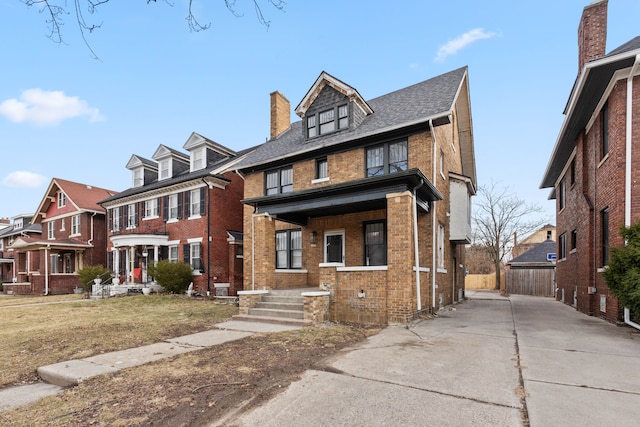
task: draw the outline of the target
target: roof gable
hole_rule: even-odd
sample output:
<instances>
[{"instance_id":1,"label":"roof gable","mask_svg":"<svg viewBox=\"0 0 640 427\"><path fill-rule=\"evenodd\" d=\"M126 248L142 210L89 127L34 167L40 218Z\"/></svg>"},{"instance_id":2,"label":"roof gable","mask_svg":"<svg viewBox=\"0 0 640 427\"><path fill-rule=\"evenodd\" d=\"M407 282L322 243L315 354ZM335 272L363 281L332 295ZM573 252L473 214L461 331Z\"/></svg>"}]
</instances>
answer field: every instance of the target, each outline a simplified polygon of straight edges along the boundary
<instances>
[{"instance_id":1,"label":"roof gable","mask_svg":"<svg viewBox=\"0 0 640 427\"><path fill-rule=\"evenodd\" d=\"M364 111L366 115L374 113L373 111L356 89L350 86L338 79L323 71L319 76L296 108L295 111L298 116L304 117L307 111L326 86L330 87L341 93L347 97Z\"/></svg>"},{"instance_id":2,"label":"roof gable","mask_svg":"<svg viewBox=\"0 0 640 427\"><path fill-rule=\"evenodd\" d=\"M127 169L132 170L142 166L149 169L157 170L157 163L153 161L134 154L131 157L126 166Z\"/></svg>"}]
</instances>

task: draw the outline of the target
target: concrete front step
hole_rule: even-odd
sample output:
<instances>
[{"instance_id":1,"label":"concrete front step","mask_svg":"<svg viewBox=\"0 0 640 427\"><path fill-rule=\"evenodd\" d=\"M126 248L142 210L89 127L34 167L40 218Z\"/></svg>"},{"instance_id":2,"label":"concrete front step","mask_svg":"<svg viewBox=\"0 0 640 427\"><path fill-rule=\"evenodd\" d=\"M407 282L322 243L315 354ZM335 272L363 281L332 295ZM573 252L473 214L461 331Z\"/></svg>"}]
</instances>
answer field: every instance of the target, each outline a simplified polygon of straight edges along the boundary
<instances>
[{"instance_id":1,"label":"concrete front step","mask_svg":"<svg viewBox=\"0 0 640 427\"><path fill-rule=\"evenodd\" d=\"M303 304L304 298L301 296L288 296L272 295L263 295L260 301L265 302L289 303Z\"/></svg>"},{"instance_id":2,"label":"concrete front step","mask_svg":"<svg viewBox=\"0 0 640 427\"><path fill-rule=\"evenodd\" d=\"M287 318L300 319L304 319L304 312L301 310L285 310L279 309L257 308L250 308L248 314L253 315L271 317Z\"/></svg>"},{"instance_id":3,"label":"concrete front step","mask_svg":"<svg viewBox=\"0 0 640 427\"><path fill-rule=\"evenodd\" d=\"M262 301L257 303L256 308L271 309L287 310L298 311L303 311L304 304L301 302L282 302L278 301L268 302Z\"/></svg>"},{"instance_id":4,"label":"concrete front step","mask_svg":"<svg viewBox=\"0 0 640 427\"><path fill-rule=\"evenodd\" d=\"M260 315L243 314L233 315L231 319L239 321L255 322L268 323L285 325L298 326L312 326L313 322L309 320L293 318L287 318L266 316Z\"/></svg>"}]
</instances>

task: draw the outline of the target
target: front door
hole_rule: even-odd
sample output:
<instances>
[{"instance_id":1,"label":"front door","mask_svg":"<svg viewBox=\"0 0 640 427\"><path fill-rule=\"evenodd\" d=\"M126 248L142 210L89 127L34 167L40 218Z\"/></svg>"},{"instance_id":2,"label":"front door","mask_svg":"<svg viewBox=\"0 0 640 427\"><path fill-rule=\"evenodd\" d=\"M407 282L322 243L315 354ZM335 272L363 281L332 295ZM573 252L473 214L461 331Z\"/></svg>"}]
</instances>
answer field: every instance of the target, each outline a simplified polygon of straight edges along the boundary
<instances>
[{"instance_id":1,"label":"front door","mask_svg":"<svg viewBox=\"0 0 640 427\"><path fill-rule=\"evenodd\" d=\"M344 264L344 231L338 231L336 232L329 232L325 233L325 246L324 263L339 263Z\"/></svg>"}]
</instances>

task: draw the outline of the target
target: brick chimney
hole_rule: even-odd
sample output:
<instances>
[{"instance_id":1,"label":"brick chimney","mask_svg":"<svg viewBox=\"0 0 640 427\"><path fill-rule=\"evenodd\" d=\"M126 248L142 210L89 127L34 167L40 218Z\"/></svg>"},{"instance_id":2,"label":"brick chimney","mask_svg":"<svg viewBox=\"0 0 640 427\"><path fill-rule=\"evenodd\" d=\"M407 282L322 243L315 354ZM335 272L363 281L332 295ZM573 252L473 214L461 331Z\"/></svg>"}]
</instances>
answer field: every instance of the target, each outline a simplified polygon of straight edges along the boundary
<instances>
[{"instance_id":1,"label":"brick chimney","mask_svg":"<svg viewBox=\"0 0 640 427\"><path fill-rule=\"evenodd\" d=\"M0 218L0 224L5 224L9 225L10 223L10 219L7 217L2 217L4 218Z\"/></svg>"},{"instance_id":2,"label":"brick chimney","mask_svg":"<svg viewBox=\"0 0 640 427\"><path fill-rule=\"evenodd\" d=\"M271 110L270 137L272 139L278 136L291 127L290 118L291 113L290 108L290 103L286 97L278 91L270 93Z\"/></svg>"},{"instance_id":3,"label":"brick chimney","mask_svg":"<svg viewBox=\"0 0 640 427\"><path fill-rule=\"evenodd\" d=\"M600 0L592 3L584 8L578 29L579 69L581 75L584 65L589 62L601 58L605 55L606 51L607 21L607 14L608 0Z\"/></svg>"}]
</instances>

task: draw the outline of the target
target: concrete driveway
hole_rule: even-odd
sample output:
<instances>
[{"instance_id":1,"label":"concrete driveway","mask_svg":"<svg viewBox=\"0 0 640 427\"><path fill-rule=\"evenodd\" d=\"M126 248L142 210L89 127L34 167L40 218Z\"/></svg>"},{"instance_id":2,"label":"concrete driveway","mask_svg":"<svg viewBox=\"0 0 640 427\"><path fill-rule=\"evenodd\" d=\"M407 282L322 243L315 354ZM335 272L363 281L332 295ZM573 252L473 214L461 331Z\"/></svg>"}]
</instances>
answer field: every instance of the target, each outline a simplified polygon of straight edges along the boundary
<instances>
[{"instance_id":1,"label":"concrete driveway","mask_svg":"<svg viewBox=\"0 0 640 427\"><path fill-rule=\"evenodd\" d=\"M495 293L469 292L472 299L440 312L437 318L418 322L409 327L391 326L357 347L346 350L327 363L325 369L307 371L300 380L265 405L245 413L241 410L211 425L266 426L428 426L490 425L495 426L636 426L640 424L640 335L636 330L616 326L578 313L570 307L547 298L516 296L505 298Z\"/></svg>"}]
</instances>

